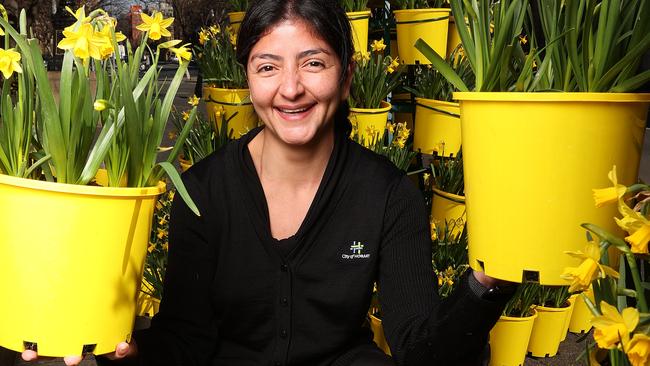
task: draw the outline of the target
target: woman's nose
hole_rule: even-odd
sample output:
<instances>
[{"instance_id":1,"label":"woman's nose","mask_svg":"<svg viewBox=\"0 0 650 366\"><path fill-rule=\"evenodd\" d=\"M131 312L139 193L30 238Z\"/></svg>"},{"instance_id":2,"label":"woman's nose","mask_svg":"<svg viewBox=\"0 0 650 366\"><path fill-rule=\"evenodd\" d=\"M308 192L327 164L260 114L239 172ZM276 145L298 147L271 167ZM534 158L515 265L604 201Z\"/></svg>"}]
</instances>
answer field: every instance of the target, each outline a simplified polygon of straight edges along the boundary
<instances>
[{"instance_id":1,"label":"woman's nose","mask_svg":"<svg viewBox=\"0 0 650 366\"><path fill-rule=\"evenodd\" d=\"M293 100L300 96L304 93L305 89L300 76L298 72L293 69L286 69L282 74L281 84L279 90L280 94L287 99Z\"/></svg>"}]
</instances>

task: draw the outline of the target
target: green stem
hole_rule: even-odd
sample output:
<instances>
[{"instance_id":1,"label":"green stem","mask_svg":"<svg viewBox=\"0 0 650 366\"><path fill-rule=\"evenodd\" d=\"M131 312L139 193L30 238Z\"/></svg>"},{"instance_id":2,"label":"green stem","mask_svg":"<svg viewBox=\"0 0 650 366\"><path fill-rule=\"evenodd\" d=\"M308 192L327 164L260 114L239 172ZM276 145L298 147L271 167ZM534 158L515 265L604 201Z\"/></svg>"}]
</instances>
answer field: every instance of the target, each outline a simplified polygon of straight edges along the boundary
<instances>
[{"instance_id":1,"label":"green stem","mask_svg":"<svg viewBox=\"0 0 650 366\"><path fill-rule=\"evenodd\" d=\"M642 285L637 266L636 259L632 253L626 253L625 256L629 265L635 287L637 294L636 298L637 300L638 307L641 312L648 312L648 309L645 297L644 289Z\"/></svg>"}]
</instances>

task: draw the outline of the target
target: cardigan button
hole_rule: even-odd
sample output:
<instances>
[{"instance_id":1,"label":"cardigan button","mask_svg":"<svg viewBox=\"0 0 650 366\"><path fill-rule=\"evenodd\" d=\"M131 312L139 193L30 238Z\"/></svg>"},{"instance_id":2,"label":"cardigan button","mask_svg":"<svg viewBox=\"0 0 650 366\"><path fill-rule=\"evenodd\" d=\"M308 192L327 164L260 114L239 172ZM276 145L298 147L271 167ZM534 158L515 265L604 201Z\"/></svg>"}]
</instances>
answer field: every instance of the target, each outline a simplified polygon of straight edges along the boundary
<instances>
[{"instance_id":1,"label":"cardigan button","mask_svg":"<svg viewBox=\"0 0 650 366\"><path fill-rule=\"evenodd\" d=\"M280 267L281 271L283 272L287 272L288 270L288 265L284 264L283 263Z\"/></svg>"},{"instance_id":2,"label":"cardigan button","mask_svg":"<svg viewBox=\"0 0 650 366\"><path fill-rule=\"evenodd\" d=\"M275 362L274 366L281 366L283 365L279 362Z\"/></svg>"},{"instance_id":3,"label":"cardigan button","mask_svg":"<svg viewBox=\"0 0 650 366\"><path fill-rule=\"evenodd\" d=\"M283 297L281 300L281 304L284 306L287 306L288 304L288 299L287 297Z\"/></svg>"},{"instance_id":4,"label":"cardigan button","mask_svg":"<svg viewBox=\"0 0 650 366\"><path fill-rule=\"evenodd\" d=\"M280 336L282 339L286 339L288 337L288 333L287 330L283 329L282 331L281 329Z\"/></svg>"}]
</instances>

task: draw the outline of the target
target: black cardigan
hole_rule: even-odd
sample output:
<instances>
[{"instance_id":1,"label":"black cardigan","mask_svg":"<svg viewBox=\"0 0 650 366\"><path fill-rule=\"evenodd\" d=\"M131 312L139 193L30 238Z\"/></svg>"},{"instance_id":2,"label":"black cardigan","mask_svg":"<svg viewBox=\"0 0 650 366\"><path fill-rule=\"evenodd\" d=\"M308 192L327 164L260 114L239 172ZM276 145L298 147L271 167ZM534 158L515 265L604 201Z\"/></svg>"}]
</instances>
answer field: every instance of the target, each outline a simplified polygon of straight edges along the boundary
<instances>
[{"instance_id":1,"label":"black cardigan","mask_svg":"<svg viewBox=\"0 0 650 366\"><path fill-rule=\"evenodd\" d=\"M302 366L347 365L357 351L371 344L372 336L364 324L374 282L378 282L384 329L396 363L409 366L475 364L486 344L488 332L499 317L506 299L491 301L480 299L465 278L451 297L442 302L437 294L437 282L432 271L429 226L421 194L405 175L387 160L358 145L339 132L323 179L304 221L295 236L293 247L283 257L270 233L267 205L261 185L250 161L247 145L258 132L258 128L195 165L183 175L184 183L202 213L200 218L194 216L177 194L172 208L169 261L162 304L149 329L134 333L140 353L136 364L150 366L177 365L189 366L220 365L281 365Z\"/></svg>"}]
</instances>

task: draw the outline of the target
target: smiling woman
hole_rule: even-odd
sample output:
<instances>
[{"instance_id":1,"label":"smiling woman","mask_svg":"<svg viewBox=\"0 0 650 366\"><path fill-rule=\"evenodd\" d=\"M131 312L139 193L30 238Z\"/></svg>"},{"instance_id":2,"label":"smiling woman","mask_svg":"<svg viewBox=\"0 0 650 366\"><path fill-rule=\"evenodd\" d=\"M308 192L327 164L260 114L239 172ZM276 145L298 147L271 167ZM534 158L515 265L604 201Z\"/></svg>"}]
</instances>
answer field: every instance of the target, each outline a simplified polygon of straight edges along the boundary
<instances>
[{"instance_id":1,"label":"smiling woman","mask_svg":"<svg viewBox=\"0 0 650 366\"><path fill-rule=\"evenodd\" d=\"M173 200L169 237L169 259L160 311L153 319L151 328L134 333L130 344L121 343L109 358L140 366L271 365L329 366L474 365L484 361L488 332L499 316L509 296L486 288L496 282L479 274L462 277L457 291L442 302L431 269L431 243L427 216L422 195L404 174L387 160L349 139L348 103L352 73L353 46L349 21L336 0L257 0L249 8L241 26L236 57L246 68L253 106L264 124L192 166L182 177L202 216L196 218L182 200ZM385 333L393 355L388 357L372 341L370 331L364 324L375 282L379 289Z\"/></svg>"}]
</instances>

